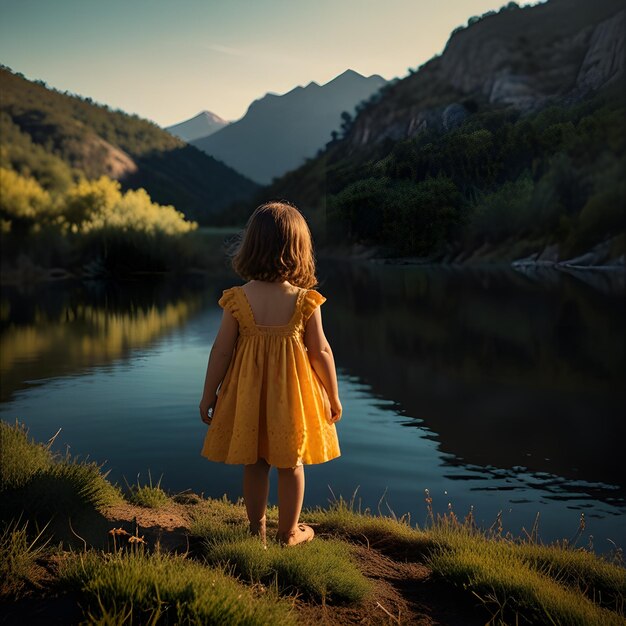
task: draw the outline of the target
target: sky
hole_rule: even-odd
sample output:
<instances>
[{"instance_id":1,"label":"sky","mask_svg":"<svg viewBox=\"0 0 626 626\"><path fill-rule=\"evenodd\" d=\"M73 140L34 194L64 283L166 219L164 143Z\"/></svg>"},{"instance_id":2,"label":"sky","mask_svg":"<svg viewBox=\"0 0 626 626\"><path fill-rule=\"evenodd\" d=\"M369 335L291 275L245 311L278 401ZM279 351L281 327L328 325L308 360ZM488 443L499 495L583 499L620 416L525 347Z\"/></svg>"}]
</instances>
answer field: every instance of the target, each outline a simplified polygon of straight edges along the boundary
<instances>
[{"instance_id":1,"label":"sky","mask_svg":"<svg viewBox=\"0 0 626 626\"><path fill-rule=\"evenodd\" d=\"M506 4L505 0L153 0L0 0L0 62L31 79L44 80L47 84L144 117L164 126L183 121L206 109L230 121L242 118L251 102L271 92L280 94L313 81L322 85L349 68L365 75L378 74L387 79L406 76L407 72L442 51L451 31L471 17Z\"/></svg>"}]
</instances>

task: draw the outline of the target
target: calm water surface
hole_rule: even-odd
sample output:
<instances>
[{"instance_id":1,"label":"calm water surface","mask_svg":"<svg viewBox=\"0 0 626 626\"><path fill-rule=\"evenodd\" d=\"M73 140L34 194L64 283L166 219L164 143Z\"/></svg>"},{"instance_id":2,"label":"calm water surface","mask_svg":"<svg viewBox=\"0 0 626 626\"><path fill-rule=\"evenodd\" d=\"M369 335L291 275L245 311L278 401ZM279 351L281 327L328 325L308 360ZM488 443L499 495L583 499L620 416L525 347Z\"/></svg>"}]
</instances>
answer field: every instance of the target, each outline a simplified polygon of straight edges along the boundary
<instances>
[{"instance_id":1,"label":"calm water surface","mask_svg":"<svg viewBox=\"0 0 626 626\"><path fill-rule=\"evenodd\" d=\"M545 540L573 537L583 512L587 526L580 542L603 551L626 543L626 478L623 469L625 391L623 387L625 356L623 275L546 273L523 275L509 270L457 271L406 266L337 263L320 266L321 292L329 298L322 311L339 370L345 418L338 425L343 457L327 464L307 468L306 506L323 505L334 495L350 498L358 487L356 503L385 512L410 513L412 522L425 523L424 489L430 490L436 512L454 511L464 517L471 507L478 522L489 527L501 510L505 529L515 534L531 528L539 512L539 536ZM191 489L209 496L240 496L241 468L207 462L199 454L206 427L200 422L197 409L209 350L222 314L216 303L223 289L239 282L225 270L208 279L172 284L145 280L121 284L49 284L30 291L4 288L1 303L1 419L25 422L36 439L47 440L61 427L55 448L103 462L115 482L146 480L149 472L172 492Z\"/></svg>"}]
</instances>

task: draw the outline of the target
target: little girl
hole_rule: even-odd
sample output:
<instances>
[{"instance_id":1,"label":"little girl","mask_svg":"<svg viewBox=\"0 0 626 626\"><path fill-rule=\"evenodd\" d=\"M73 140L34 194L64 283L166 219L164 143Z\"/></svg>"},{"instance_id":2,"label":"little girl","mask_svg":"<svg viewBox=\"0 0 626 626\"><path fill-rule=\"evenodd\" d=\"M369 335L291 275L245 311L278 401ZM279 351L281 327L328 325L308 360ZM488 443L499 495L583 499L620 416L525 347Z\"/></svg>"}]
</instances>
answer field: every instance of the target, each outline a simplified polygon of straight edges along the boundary
<instances>
[{"instance_id":1,"label":"little girl","mask_svg":"<svg viewBox=\"0 0 626 626\"><path fill-rule=\"evenodd\" d=\"M311 527L298 523L304 496L304 464L324 463L340 455L335 424L342 414L333 354L323 331L320 306L326 299L311 288L317 283L311 234L304 218L293 205L273 201L257 208L248 221L242 241L233 259L233 269L248 283L224 291L219 303L224 310L221 324L210 354L200 408L201 420L210 426L201 453L210 460L244 465L243 493L251 532L264 540L270 466L278 467L278 492L279 518L277 538L282 545L290 546L310 541L315 533Z\"/></svg>"}]
</instances>

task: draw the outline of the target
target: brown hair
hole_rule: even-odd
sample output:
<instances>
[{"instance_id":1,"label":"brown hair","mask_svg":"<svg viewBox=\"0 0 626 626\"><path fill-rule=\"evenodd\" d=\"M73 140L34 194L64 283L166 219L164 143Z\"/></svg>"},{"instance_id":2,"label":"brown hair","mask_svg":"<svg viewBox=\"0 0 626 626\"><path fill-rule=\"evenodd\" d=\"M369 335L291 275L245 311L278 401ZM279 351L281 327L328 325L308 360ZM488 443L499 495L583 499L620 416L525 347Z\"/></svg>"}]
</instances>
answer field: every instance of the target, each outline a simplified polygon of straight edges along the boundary
<instances>
[{"instance_id":1,"label":"brown hair","mask_svg":"<svg viewBox=\"0 0 626 626\"><path fill-rule=\"evenodd\" d=\"M297 287L308 288L316 286L315 263L311 233L304 217L294 205L283 201L274 201L260 205L249 218L241 242L232 259L233 268L238 275L247 280L273 281L286 280Z\"/></svg>"}]
</instances>

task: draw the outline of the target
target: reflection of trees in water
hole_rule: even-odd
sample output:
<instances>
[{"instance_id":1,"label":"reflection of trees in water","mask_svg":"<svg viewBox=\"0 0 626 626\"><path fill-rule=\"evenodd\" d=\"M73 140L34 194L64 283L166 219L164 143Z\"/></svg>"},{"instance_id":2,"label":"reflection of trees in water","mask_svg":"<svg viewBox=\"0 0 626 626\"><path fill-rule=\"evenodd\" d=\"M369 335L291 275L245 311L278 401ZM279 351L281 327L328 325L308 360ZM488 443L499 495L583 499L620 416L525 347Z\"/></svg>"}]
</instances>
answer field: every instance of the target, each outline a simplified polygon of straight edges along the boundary
<instances>
[{"instance_id":1,"label":"reflection of trees in water","mask_svg":"<svg viewBox=\"0 0 626 626\"><path fill-rule=\"evenodd\" d=\"M23 387L25 382L78 371L125 356L135 349L146 347L170 330L183 326L202 306L203 296L198 289L184 290L175 286L137 284L107 288L103 285L92 285L90 289L75 286L60 290L44 289L34 294L11 294L3 299L1 308L0 365L2 376L2 400L6 400L15 390Z\"/></svg>"},{"instance_id":2,"label":"reflection of trees in water","mask_svg":"<svg viewBox=\"0 0 626 626\"><path fill-rule=\"evenodd\" d=\"M404 355L428 363L438 370L470 381L489 375L498 380L538 387L549 386L577 390L582 382L586 388L611 389L620 382L624 366L623 300L621 294L611 296L593 291L564 274L558 284L548 288L530 282L514 272L504 270L485 273L423 268L344 264L322 273L325 278L321 290L333 298L326 314L331 325L339 331L340 350L348 361L361 350L371 350L381 356ZM347 323L351 331L343 331Z\"/></svg>"},{"instance_id":3,"label":"reflection of trees in water","mask_svg":"<svg viewBox=\"0 0 626 626\"><path fill-rule=\"evenodd\" d=\"M537 283L509 270L482 272L407 267L345 264L321 269L325 279L320 289L330 300L324 320L339 366L369 382L375 392L399 402L408 415L425 419L426 425L439 435L443 449L476 464L503 467L518 465L588 480L617 481L614 461L625 435L622 417L625 401L621 378L624 367L623 299L621 293L603 293L567 275L559 274L552 284Z\"/></svg>"}]
</instances>

